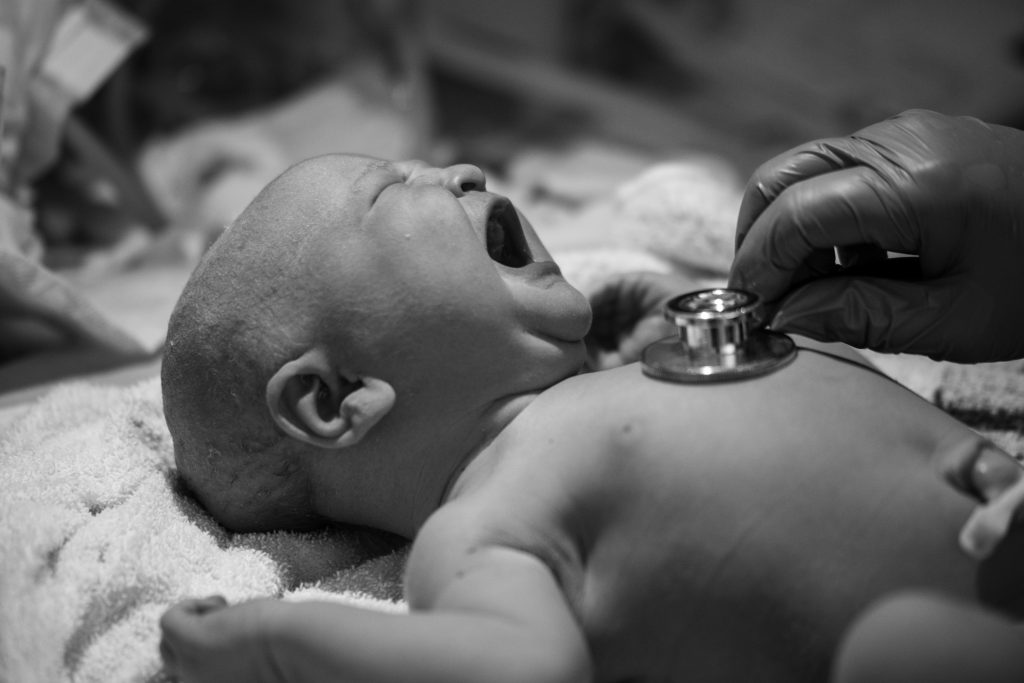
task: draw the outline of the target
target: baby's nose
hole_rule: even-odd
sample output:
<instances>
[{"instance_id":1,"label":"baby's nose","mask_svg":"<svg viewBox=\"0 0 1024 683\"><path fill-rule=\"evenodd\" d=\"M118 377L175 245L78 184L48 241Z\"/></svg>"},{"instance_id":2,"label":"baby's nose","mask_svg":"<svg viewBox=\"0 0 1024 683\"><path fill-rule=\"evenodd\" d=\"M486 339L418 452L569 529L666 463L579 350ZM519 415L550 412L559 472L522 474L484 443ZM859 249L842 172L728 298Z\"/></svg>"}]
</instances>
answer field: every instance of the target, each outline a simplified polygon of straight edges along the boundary
<instances>
[{"instance_id":1,"label":"baby's nose","mask_svg":"<svg viewBox=\"0 0 1024 683\"><path fill-rule=\"evenodd\" d=\"M457 197L472 191L482 191L486 189L486 177L484 173L479 167L469 164L459 164L442 168L425 168L414 174L410 180L414 182L424 182L435 183L443 187Z\"/></svg>"},{"instance_id":2,"label":"baby's nose","mask_svg":"<svg viewBox=\"0 0 1024 683\"><path fill-rule=\"evenodd\" d=\"M442 169L445 187L454 194L458 196L471 191L482 191L486 189L486 178L484 173L479 167L469 164L459 164Z\"/></svg>"}]
</instances>

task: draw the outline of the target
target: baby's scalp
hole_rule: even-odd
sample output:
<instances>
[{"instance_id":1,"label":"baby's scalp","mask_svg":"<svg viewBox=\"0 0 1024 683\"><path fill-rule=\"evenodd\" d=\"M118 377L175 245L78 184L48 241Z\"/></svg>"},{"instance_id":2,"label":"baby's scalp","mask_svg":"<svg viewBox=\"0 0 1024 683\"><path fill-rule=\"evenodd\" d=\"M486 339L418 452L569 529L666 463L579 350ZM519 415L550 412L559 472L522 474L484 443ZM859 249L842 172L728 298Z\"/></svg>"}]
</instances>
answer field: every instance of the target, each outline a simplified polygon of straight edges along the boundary
<instances>
[{"instance_id":1,"label":"baby's scalp","mask_svg":"<svg viewBox=\"0 0 1024 683\"><path fill-rule=\"evenodd\" d=\"M390 162L332 154L297 164L265 188L212 247L184 289L170 323L163 376L166 413L183 479L221 523L239 529L304 526L322 518L411 535L417 526L409 521L436 503L449 474L486 433L501 429L511 413L502 406L525 399L578 372L584 357L584 340L591 312L584 296L567 283L528 222L502 197L486 191L483 171L466 163L437 170L418 162ZM503 241L500 249L491 244L495 226ZM396 512L399 507L416 508L414 516ZM381 497L393 501L382 510Z\"/></svg>"},{"instance_id":2,"label":"baby's scalp","mask_svg":"<svg viewBox=\"0 0 1024 683\"><path fill-rule=\"evenodd\" d=\"M304 527L321 521L309 505L313 487L303 457L317 449L283 434L267 411L267 381L284 365L317 344L333 348L375 345L375 334L368 325L350 324L342 313L362 313L356 317L383 320L372 292L374 280L388 275L360 266L369 236L362 234L363 221L381 188L406 179L403 165L366 157L332 154L297 163L263 189L207 252L185 287L169 322L162 380L166 419L174 441L177 466L184 482L218 521L233 529ZM341 269L329 256L352 253ZM405 166L428 172L423 163L406 162ZM336 291L351 284L355 296Z\"/></svg>"},{"instance_id":3,"label":"baby's scalp","mask_svg":"<svg viewBox=\"0 0 1024 683\"><path fill-rule=\"evenodd\" d=\"M365 162L346 164L346 158L323 158L294 167L266 187L210 249L186 285L170 319L162 371L165 416L174 441L176 464L185 482L217 519L232 529L280 525L281 519L273 509L284 506L288 517L304 526L310 513L299 500L306 487L298 453L301 445L282 437L266 413L265 390L268 377L303 343L307 343L314 311L298 271L312 253L304 247L315 229L337 217L330 215L330 203L310 200L317 186L309 180L323 176L325 165L348 167L355 173L377 165Z\"/></svg>"}]
</instances>

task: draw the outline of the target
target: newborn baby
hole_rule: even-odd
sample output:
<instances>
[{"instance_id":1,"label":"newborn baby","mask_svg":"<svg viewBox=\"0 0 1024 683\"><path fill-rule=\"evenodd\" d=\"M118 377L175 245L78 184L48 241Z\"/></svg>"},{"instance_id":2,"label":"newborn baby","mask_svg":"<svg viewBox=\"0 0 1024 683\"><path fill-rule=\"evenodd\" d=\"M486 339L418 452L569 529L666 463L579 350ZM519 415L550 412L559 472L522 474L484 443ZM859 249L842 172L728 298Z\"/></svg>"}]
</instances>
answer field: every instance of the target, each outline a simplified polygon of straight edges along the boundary
<instances>
[{"instance_id":1,"label":"newborn baby","mask_svg":"<svg viewBox=\"0 0 1024 683\"><path fill-rule=\"evenodd\" d=\"M260 600L229 606L216 597L183 602L165 614L163 652L168 668L187 681L421 680L426 681L822 681L840 637L857 614L879 596L913 587L965 601L1019 605L1020 589L999 583L1017 564L997 552L981 566L959 550L956 536L974 505L968 493L983 490L1014 464L964 426L875 371L804 340L793 364L756 380L706 385L675 384L649 379L636 365L579 375L591 313L586 299L567 283L528 223L501 197L488 193L481 170L333 155L297 164L267 187L207 254L185 290L170 323L163 373L164 405L180 476L213 517L232 530L303 529L334 522L369 526L413 538L406 583L411 615L395 616L329 603Z\"/></svg>"}]
</instances>

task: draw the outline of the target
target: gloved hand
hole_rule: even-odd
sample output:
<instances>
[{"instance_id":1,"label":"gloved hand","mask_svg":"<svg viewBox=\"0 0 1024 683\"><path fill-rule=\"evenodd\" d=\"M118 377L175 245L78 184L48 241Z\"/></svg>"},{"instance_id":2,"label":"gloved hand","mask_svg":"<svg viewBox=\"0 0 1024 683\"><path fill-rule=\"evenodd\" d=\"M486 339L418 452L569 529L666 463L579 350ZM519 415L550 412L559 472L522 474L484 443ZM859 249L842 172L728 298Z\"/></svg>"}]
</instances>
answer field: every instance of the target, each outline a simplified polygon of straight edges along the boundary
<instances>
[{"instance_id":1,"label":"gloved hand","mask_svg":"<svg viewBox=\"0 0 1024 683\"><path fill-rule=\"evenodd\" d=\"M740 209L730 286L752 290L764 298L769 309L776 308L772 328L886 352L911 352L961 362L1001 360L1024 357L1024 131L916 109L864 129L848 137L821 140L794 148L762 165L750 180ZM835 245L859 256L849 267L834 264ZM885 251L917 255L917 259L885 259Z\"/></svg>"},{"instance_id":2,"label":"gloved hand","mask_svg":"<svg viewBox=\"0 0 1024 683\"><path fill-rule=\"evenodd\" d=\"M684 275L649 272L630 272L611 276L589 298L593 313L593 323L586 339L588 354L588 368L595 370L606 369L638 361L643 351L650 343L674 334L677 328L663 317L663 305L669 298L697 289L699 284Z\"/></svg>"}]
</instances>

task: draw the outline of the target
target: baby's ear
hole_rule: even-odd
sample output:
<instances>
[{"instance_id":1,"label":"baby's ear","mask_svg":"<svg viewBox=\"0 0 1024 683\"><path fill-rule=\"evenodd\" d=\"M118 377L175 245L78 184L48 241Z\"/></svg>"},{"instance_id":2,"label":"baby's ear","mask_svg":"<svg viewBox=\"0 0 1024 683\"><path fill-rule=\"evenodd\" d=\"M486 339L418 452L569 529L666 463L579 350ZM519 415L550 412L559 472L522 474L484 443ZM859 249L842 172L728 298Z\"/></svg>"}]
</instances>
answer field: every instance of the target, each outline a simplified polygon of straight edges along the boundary
<instances>
[{"instance_id":1,"label":"baby's ear","mask_svg":"<svg viewBox=\"0 0 1024 683\"><path fill-rule=\"evenodd\" d=\"M322 349L311 349L299 357L283 365L267 383L266 400L272 419L289 436L318 447L335 449L349 446L359 442L393 407L396 395L390 384L383 380L370 377L355 377L342 372Z\"/></svg>"}]
</instances>

